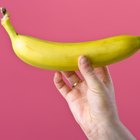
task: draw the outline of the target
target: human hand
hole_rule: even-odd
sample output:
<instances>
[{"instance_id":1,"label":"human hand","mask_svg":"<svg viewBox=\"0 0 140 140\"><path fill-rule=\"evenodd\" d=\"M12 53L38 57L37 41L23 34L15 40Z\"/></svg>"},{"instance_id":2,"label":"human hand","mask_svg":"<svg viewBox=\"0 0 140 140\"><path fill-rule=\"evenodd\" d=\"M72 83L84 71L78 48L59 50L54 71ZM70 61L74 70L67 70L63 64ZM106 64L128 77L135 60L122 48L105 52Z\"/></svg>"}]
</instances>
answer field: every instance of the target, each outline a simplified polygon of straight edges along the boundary
<instances>
[{"instance_id":1,"label":"human hand","mask_svg":"<svg viewBox=\"0 0 140 140\"><path fill-rule=\"evenodd\" d=\"M97 138L96 139L96 140L100 139L101 140L105 140L109 138L112 138L114 140L114 136L120 140L122 138L126 138L127 140L131 139L131 140L135 138L130 134L130 133L122 124L119 120L115 101L113 84L107 67L93 68L93 67L87 57L81 56L80 56L78 60L78 66L81 73L84 79L80 79L76 72L72 71L57 71L55 74L54 79L54 83L56 87L65 99L66 100L73 115L78 124L79 124L89 139ZM73 88L69 87L64 81L62 77L62 75L66 78L71 85L74 85L75 82L81 81ZM112 131L114 135L112 137Z\"/></svg>"}]
</instances>

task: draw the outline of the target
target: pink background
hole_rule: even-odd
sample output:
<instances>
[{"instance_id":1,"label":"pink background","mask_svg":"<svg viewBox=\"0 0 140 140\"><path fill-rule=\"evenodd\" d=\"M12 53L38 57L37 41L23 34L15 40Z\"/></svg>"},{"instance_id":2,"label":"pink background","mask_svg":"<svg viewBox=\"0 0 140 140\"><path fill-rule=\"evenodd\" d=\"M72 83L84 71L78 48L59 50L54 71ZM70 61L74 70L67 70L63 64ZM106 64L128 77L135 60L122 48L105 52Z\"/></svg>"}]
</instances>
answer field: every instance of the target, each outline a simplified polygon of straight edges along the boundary
<instances>
[{"instance_id":1,"label":"pink background","mask_svg":"<svg viewBox=\"0 0 140 140\"><path fill-rule=\"evenodd\" d=\"M76 123L68 108L67 104L56 89L53 83L53 79L54 71L44 70L30 66L24 63L15 56L11 47L11 43L7 34L0 24L0 140L57 140L55 139L63 140L85 140L87 139L80 128ZM140 35L140 0L61 0L0 0L0 6L5 6L11 14L11 20L18 33L20 33L52 41L63 41L68 42L85 41L97 39L119 34L123 34ZM116 94L116 98L120 117L123 122L137 138L140 138L140 91L140 54L139 52L131 57L114 65L115 64L109 66L114 83Z\"/></svg>"}]
</instances>

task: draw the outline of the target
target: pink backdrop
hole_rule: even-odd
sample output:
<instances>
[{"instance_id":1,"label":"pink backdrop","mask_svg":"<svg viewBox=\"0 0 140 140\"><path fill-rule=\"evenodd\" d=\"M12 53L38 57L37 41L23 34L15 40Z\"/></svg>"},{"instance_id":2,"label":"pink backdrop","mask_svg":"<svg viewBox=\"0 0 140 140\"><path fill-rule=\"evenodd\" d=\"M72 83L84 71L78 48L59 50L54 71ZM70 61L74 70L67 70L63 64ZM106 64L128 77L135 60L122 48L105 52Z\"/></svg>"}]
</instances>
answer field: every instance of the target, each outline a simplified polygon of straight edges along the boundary
<instances>
[{"instance_id":1,"label":"pink backdrop","mask_svg":"<svg viewBox=\"0 0 140 140\"><path fill-rule=\"evenodd\" d=\"M44 70L27 65L17 58L13 52L9 38L2 26L0 24L0 140L57 140L55 139L63 140L86 140L85 136L74 120L70 112L66 103L54 86L53 79L54 71ZM68 42L92 40L114 35L121 34L125 34L140 35L140 0L61 0L0 0L0 6L5 6L11 14L11 20L18 33L20 33L52 41L63 41ZM133 133L138 138L140 138L140 100L140 54L139 52L128 59L113 65L109 66L114 83L116 94L116 98L120 117L123 122Z\"/></svg>"}]
</instances>

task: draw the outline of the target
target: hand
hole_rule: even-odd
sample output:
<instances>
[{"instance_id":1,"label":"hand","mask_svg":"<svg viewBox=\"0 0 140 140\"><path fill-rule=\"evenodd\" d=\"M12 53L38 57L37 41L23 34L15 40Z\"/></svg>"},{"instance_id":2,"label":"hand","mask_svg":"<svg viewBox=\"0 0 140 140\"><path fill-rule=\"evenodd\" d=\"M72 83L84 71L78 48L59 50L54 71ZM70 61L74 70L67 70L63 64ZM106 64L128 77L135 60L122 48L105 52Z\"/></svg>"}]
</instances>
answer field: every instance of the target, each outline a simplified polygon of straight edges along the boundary
<instances>
[{"instance_id":1,"label":"hand","mask_svg":"<svg viewBox=\"0 0 140 140\"><path fill-rule=\"evenodd\" d=\"M78 124L79 124L89 139L97 138L96 139L96 140L100 139L104 140L109 138L113 138L111 140L114 138L113 136L107 136L107 134L109 135L110 134L115 136L116 140L117 138L121 139L120 136L124 138L124 132L127 136L126 139L129 140L128 138L133 138L126 128L120 123L117 111L114 94L114 89L113 85L109 71L107 67L93 68L93 67L87 57L83 56L80 56L78 60L78 66L81 73L83 77L83 79L82 79L78 76L76 72L72 71L57 71L55 74L54 79L54 83L56 87L65 99L66 100L73 115ZM80 81L77 86L73 88L69 87L64 81L62 77L62 74L72 86L75 82ZM113 131L113 128L117 130ZM117 136L118 133L118 138Z\"/></svg>"}]
</instances>

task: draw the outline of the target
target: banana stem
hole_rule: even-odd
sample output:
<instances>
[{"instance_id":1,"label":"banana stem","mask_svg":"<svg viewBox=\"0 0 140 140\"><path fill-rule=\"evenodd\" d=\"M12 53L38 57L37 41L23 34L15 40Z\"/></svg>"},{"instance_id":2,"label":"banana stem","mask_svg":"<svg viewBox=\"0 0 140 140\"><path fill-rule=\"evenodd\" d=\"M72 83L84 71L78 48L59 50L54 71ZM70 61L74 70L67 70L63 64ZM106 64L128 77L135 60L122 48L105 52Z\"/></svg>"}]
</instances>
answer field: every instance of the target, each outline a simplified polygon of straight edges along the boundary
<instances>
[{"instance_id":1,"label":"banana stem","mask_svg":"<svg viewBox=\"0 0 140 140\"><path fill-rule=\"evenodd\" d=\"M4 17L5 14L6 16L7 11L6 8L2 7L1 6L0 11Z\"/></svg>"},{"instance_id":2,"label":"banana stem","mask_svg":"<svg viewBox=\"0 0 140 140\"><path fill-rule=\"evenodd\" d=\"M17 37L17 34L15 30L10 21L9 14L6 9L7 8L2 7L1 9L0 7L0 12L1 12L3 16L1 20L1 23L5 29L8 33L11 39L15 39L13 38Z\"/></svg>"}]
</instances>

